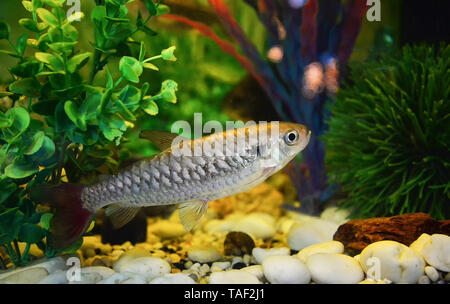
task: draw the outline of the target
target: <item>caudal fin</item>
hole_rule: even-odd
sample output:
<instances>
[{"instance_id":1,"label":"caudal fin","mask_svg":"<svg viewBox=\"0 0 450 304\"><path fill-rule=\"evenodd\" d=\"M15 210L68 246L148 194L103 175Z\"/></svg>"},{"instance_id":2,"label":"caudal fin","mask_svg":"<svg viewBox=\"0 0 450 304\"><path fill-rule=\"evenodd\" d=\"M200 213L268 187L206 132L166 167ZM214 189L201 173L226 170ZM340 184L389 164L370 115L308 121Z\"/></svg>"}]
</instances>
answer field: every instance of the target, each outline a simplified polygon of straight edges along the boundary
<instances>
[{"instance_id":1,"label":"caudal fin","mask_svg":"<svg viewBox=\"0 0 450 304\"><path fill-rule=\"evenodd\" d=\"M49 203L54 209L54 215L51 222L50 230L50 234L47 239L47 244L54 249L60 249L67 248L78 240L87 229L93 217L94 213L84 208L81 198L81 194L82 186L75 184L62 184L58 185L44 185L30 188L30 195L32 199L39 203Z\"/></svg>"}]
</instances>

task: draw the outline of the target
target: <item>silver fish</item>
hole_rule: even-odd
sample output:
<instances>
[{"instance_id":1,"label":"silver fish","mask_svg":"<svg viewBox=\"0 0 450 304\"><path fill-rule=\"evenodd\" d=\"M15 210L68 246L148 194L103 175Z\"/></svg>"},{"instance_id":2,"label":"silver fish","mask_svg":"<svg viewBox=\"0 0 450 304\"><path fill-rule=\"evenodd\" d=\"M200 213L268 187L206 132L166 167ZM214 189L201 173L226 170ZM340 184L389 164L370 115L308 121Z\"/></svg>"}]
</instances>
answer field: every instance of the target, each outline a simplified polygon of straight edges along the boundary
<instances>
[{"instance_id":1,"label":"silver fish","mask_svg":"<svg viewBox=\"0 0 450 304\"><path fill-rule=\"evenodd\" d=\"M52 234L50 239L53 248L62 248L74 242L84 233L96 211L107 205L106 215L111 217L111 221L116 228L123 226L131 220L142 207L178 204L180 220L186 230L190 231L199 224L207 209L209 201L214 200L251 189L282 168L307 146L311 133L304 125L282 122L272 122L227 131L192 140L181 138L174 134L154 131L146 131L142 134L159 146L164 151L151 158L137 162L130 167L95 184L85 186L70 184L63 184L56 187L40 188L33 192L35 198L52 202L56 209L51 228Z\"/></svg>"}]
</instances>

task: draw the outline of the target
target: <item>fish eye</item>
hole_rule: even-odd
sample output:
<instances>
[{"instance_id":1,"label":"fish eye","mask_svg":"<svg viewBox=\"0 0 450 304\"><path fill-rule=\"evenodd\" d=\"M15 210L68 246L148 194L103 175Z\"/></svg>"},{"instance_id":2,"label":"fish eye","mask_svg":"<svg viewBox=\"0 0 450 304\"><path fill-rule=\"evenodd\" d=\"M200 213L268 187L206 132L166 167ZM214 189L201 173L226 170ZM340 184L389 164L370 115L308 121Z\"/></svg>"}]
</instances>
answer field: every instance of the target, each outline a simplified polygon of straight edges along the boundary
<instances>
[{"instance_id":1,"label":"fish eye","mask_svg":"<svg viewBox=\"0 0 450 304\"><path fill-rule=\"evenodd\" d=\"M286 144L291 145L296 144L294 143L298 141L299 135L297 131L295 130L291 130L286 133L284 139L286 143Z\"/></svg>"}]
</instances>

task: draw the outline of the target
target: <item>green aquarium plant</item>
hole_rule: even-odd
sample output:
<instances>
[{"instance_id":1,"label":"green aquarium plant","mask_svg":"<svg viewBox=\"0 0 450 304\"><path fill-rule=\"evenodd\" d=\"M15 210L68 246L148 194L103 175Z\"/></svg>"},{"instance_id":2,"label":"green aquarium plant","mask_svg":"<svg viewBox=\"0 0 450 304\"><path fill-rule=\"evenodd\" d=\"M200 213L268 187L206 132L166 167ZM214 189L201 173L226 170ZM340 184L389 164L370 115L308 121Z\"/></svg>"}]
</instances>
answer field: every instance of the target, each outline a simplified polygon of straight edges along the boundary
<instances>
[{"instance_id":1,"label":"green aquarium plant","mask_svg":"<svg viewBox=\"0 0 450 304\"><path fill-rule=\"evenodd\" d=\"M127 5L134 0L98 0L90 15L93 31L89 49L82 49L75 20L84 15L66 16L63 0L33 0L21 2L31 16L21 19L18 23L27 30L15 42L10 38L11 27L4 22L0 22L0 39L8 41L10 49L0 51L2 55L17 58L17 63L10 68L11 80L6 89L0 93L3 101L0 106L0 243L15 265L23 265L28 262L30 245L35 244L49 256L59 253L46 245L45 239L48 234L52 215L51 210L38 205L28 197L27 191L31 186L49 183L56 184L64 181L77 182L103 167L113 170L117 169L118 163L113 152L120 143L127 141L127 130L142 116L150 117L159 113L157 102L176 103L177 82L164 79L158 91L150 95L150 83L140 81L145 68L156 70L155 60L176 61L174 45L153 56L147 57L146 45L133 39L134 35L140 32L150 36L156 35L146 24L152 17L168 11L167 7L149 0L145 1L149 14L144 21L140 13L135 17L129 17ZM118 66L119 75L115 78L109 70L113 64ZM106 80L95 78L102 70L106 71ZM81 239L74 247L63 250L72 252L82 244ZM19 242L26 244L24 250L20 250ZM7 263L1 261L0 268ZM124 49L128 50L128 54L123 54Z\"/></svg>"},{"instance_id":2,"label":"green aquarium plant","mask_svg":"<svg viewBox=\"0 0 450 304\"><path fill-rule=\"evenodd\" d=\"M340 89L334 104L330 109L332 114L329 124L330 128L324 137L326 144L326 162L330 181L338 182L348 194L342 205L353 210L353 217L387 216L413 212L425 212L440 220L450 217L450 76L450 47L446 45L436 48L423 45L421 46L407 46L395 54L382 57L377 61L367 62L353 67L348 81Z\"/></svg>"}]
</instances>

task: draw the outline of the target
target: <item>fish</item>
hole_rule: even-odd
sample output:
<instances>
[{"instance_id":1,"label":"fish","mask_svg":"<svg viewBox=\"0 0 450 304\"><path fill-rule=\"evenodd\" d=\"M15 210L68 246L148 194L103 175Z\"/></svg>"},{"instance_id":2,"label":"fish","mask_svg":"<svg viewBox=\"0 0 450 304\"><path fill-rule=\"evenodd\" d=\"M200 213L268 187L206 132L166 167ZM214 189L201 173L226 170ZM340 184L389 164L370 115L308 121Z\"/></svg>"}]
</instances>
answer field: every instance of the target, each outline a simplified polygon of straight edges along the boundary
<instances>
[{"instance_id":1,"label":"fish","mask_svg":"<svg viewBox=\"0 0 450 304\"><path fill-rule=\"evenodd\" d=\"M95 214L100 209L106 207L105 214L110 217L114 228L120 228L126 224L144 207L178 204L180 220L186 230L190 231L199 225L208 208L208 202L249 190L265 181L269 177L281 169L308 145L311 133L306 126L295 123L272 121L214 133L195 139L188 139L172 133L146 130L141 132L141 137L151 141L163 151L151 157L136 162L115 174L107 176L95 183L88 185L65 183L57 185L43 185L31 187L29 194L32 199L40 203L49 203L55 211L50 226L50 232L46 242L54 249L65 248L76 242L85 233Z\"/></svg>"}]
</instances>

